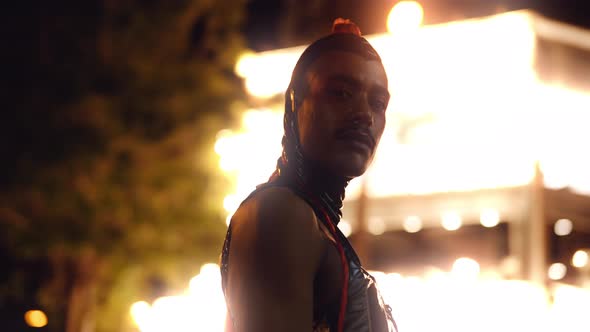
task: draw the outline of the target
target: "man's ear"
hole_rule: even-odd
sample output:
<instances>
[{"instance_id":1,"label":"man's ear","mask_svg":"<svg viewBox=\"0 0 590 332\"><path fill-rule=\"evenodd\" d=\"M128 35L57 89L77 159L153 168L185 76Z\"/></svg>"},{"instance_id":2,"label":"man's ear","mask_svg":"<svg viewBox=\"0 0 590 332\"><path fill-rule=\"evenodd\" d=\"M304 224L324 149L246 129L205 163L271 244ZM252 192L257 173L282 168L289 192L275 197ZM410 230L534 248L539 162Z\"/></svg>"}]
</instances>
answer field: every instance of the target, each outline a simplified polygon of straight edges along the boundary
<instances>
[{"instance_id":1,"label":"man's ear","mask_svg":"<svg viewBox=\"0 0 590 332\"><path fill-rule=\"evenodd\" d=\"M291 88L289 92L289 93L291 112L295 112L295 109L296 111L298 105L297 105L296 101L295 92L293 88Z\"/></svg>"},{"instance_id":2,"label":"man's ear","mask_svg":"<svg viewBox=\"0 0 590 332\"><path fill-rule=\"evenodd\" d=\"M293 112L294 112L300 107L303 100L300 93L296 93L294 89L292 87L289 92L289 101L292 113Z\"/></svg>"}]
</instances>

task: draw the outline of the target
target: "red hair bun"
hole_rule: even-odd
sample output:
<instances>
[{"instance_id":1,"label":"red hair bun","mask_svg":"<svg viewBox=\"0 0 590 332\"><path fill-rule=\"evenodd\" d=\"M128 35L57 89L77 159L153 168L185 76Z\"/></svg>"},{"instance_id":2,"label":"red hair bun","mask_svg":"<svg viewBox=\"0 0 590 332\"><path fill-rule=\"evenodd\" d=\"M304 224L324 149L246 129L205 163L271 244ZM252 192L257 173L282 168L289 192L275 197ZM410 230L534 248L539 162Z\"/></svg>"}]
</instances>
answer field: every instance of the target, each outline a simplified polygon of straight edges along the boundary
<instances>
[{"instance_id":1,"label":"red hair bun","mask_svg":"<svg viewBox=\"0 0 590 332\"><path fill-rule=\"evenodd\" d=\"M359 27L353 22L349 19L337 18L333 23L332 29L332 33L350 33L359 36L361 36L361 32Z\"/></svg>"}]
</instances>

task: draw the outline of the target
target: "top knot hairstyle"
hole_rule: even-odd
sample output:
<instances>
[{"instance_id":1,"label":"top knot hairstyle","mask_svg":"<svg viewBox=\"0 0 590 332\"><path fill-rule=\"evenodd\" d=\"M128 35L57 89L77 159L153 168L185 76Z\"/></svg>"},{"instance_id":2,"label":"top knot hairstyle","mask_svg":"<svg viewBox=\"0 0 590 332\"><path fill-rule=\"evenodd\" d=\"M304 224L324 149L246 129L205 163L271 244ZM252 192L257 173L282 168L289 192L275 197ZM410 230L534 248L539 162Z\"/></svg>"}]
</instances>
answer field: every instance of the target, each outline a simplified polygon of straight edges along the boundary
<instances>
[{"instance_id":1,"label":"top knot hairstyle","mask_svg":"<svg viewBox=\"0 0 590 332\"><path fill-rule=\"evenodd\" d=\"M348 19L338 18L333 22L332 31L332 33L350 33L356 35L360 37L361 33L360 29L355 23Z\"/></svg>"},{"instance_id":2,"label":"top knot hairstyle","mask_svg":"<svg viewBox=\"0 0 590 332\"><path fill-rule=\"evenodd\" d=\"M314 42L303 52L296 65L292 74L291 82L289 86L289 90L295 90L295 94L300 91L304 82L305 74L316 59L323 54L330 51L340 51L353 53L363 57L368 60L375 60L381 62L379 55L366 39L362 37L359 27L349 19L338 18L333 22L332 29L332 33ZM288 90L288 94L293 93Z\"/></svg>"}]
</instances>

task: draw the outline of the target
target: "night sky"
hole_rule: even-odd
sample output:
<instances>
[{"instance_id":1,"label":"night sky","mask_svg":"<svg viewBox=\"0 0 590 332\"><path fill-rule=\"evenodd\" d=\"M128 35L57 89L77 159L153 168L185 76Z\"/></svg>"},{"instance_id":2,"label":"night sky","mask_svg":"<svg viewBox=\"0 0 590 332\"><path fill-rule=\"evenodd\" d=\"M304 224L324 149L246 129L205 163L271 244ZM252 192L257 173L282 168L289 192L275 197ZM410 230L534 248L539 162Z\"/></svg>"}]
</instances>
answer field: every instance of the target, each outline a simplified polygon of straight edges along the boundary
<instances>
[{"instance_id":1,"label":"night sky","mask_svg":"<svg viewBox=\"0 0 590 332\"><path fill-rule=\"evenodd\" d=\"M369 34L385 32L387 14L397 0L369 0L363 1L339 0L314 0L251 0L248 4L248 12L245 30L249 48L258 51L291 46L288 41L283 40L280 34L280 23L288 17L290 8L294 5L311 8L319 3L329 4L319 13L309 13L309 22L323 18L326 23L326 31L329 31L332 19L336 17L344 17L353 19L361 28L364 34ZM421 0L424 10L424 24L433 24L466 18L484 16L505 11L523 9L531 9L547 17L579 26L590 28L590 0ZM309 41L313 40L315 36L310 36Z\"/></svg>"}]
</instances>

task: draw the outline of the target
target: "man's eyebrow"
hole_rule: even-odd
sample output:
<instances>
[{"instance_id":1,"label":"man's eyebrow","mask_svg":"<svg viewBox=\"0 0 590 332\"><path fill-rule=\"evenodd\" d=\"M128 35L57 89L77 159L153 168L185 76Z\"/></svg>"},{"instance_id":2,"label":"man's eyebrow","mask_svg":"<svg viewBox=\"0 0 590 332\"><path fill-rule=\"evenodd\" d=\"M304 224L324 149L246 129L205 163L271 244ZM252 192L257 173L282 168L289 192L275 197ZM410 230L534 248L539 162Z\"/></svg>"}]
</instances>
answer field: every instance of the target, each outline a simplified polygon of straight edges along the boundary
<instances>
[{"instance_id":1,"label":"man's eyebrow","mask_svg":"<svg viewBox=\"0 0 590 332\"><path fill-rule=\"evenodd\" d=\"M375 86L374 89L376 93L384 96L388 99L390 98L390 94L387 88L380 86Z\"/></svg>"},{"instance_id":2,"label":"man's eyebrow","mask_svg":"<svg viewBox=\"0 0 590 332\"><path fill-rule=\"evenodd\" d=\"M360 80L353 77L349 75L339 74L334 74L327 77L326 81L331 82L342 82L356 87L360 87L362 84ZM378 94L381 94L389 98L390 96L388 89L379 85L376 85L371 88Z\"/></svg>"},{"instance_id":3,"label":"man's eyebrow","mask_svg":"<svg viewBox=\"0 0 590 332\"><path fill-rule=\"evenodd\" d=\"M330 82L342 82L351 85L356 86L360 86L361 84L360 80L357 79L351 76L342 74L334 74L329 76L328 76L326 80Z\"/></svg>"}]
</instances>

